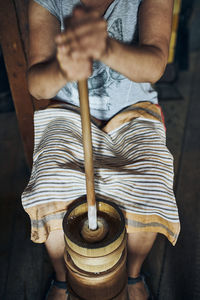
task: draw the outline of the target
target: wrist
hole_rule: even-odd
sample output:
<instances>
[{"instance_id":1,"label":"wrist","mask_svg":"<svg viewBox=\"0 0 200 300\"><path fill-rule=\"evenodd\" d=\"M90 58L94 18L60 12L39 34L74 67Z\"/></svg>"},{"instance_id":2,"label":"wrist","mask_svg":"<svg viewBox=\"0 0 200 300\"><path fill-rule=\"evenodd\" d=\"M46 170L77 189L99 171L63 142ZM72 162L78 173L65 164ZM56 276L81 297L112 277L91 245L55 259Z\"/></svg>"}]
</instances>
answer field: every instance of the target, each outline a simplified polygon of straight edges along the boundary
<instances>
[{"instance_id":1,"label":"wrist","mask_svg":"<svg viewBox=\"0 0 200 300\"><path fill-rule=\"evenodd\" d=\"M65 71L61 68L59 63L57 59L55 59L56 72L59 79L59 81L63 87L69 80L68 79L68 77Z\"/></svg>"},{"instance_id":2,"label":"wrist","mask_svg":"<svg viewBox=\"0 0 200 300\"><path fill-rule=\"evenodd\" d=\"M104 63L107 64L108 64L108 62L111 58L113 53L114 43L114 39L113 39L109 37L108 36L107 41L106 48L102 55L100 60Z\"/></svg>"}]
</instances>

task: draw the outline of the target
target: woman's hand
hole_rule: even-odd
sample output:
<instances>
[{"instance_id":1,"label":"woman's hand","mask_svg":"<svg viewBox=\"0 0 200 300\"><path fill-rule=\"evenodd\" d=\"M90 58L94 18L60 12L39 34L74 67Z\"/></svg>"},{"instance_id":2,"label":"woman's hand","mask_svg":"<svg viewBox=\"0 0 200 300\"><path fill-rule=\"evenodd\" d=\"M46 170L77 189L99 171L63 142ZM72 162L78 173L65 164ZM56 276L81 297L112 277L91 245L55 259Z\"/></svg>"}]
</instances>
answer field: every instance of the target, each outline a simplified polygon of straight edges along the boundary
<instances>
[{"instance_id":1,"label":"woman's hand","mask_svg":"<svg viewBox=\"0 0 200 300\"><path fill-rule=\"evenodd\" d=\"M101 58L106 50L106 41L107 37L106 22L101 17L99 13L91 10L87 10L83 8L76 8L71 18L66 20L65 32L60 33L60 24L57 18L44 8L33 0L29 0L29 41L28 70L28 87L31 94L37 99L49 99L55 97L59 90L63 88L69 81L75 81L85 79L91 75L92 71L92 60Z\"/></svg>"},{"instance_id":2,"label":"woman's hand","mask_svg":"<svg viewBox=\"0 0 200 300\"><path fill-rule=\"evenodd\" d=\"M78 7L74 9L72 17L65 20L65 31L58 35L55 40L57 47L57 60L61 71L65 78L70 81L74 81L86 78L90 76L92 72L92 60L101 60L103 56L105 56L108 50L108 44L107 25L105 20L101 18L100 14L96 11L91 10L87 10L81 7Z\"/></svg>"}]
</instances>

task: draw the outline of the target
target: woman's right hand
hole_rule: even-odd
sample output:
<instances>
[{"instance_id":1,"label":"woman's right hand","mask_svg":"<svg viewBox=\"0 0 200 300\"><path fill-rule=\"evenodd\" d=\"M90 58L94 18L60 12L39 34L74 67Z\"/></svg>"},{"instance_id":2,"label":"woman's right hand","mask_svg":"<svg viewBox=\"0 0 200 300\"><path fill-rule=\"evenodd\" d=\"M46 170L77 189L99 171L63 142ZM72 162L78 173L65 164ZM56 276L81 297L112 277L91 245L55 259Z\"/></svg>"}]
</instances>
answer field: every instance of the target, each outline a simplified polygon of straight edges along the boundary
<instances>
[{"instance_id":1,"label":"woman's right hand","mask_svg":"<svg viewBox=\"0 0 200 300\"><path fill-rule=\"evenodd\" d=\"M50 99L55 97L59 91L69 82L85 79L91 75L92 71L92 64L93 60L100 60L105 55L107 48L107 28L105 20L100 16L98 12L82 8L75 8L72 15L65 25L66 30L60 33L60 24L57 18L44 8L33 0L29 1L29 43L28 66L28 84L29 92L37 99Z\"/></svg>"},{"instance_id":2,"label":"woman's right hand","mask_svg":"<svg viewBox=\"0 0 200 300\"><path fill-rule=\"evenodd\" d=\"M56 56L59 67L62 74L67 81L76 81L88 78L92 72L92 59L85 54L84 49L79 49L79 51L74 51L74 46L78 41L75 30L75 28L80 26L80 21L83 21L81 13L78 17L73 15L69 17L64 20L66 28L62 33L57 36L55 40L57 48L57 52Z\"/></svg>"},{"instance_id":3,"label":"woman's right hand","mask_svg":"<svg viewBox=\"0 0 200 300\"><path fill-rule=\"evenodd\" d=\"M78 6L73 10L72 16L64 20L65 24L66 30L61 33L57 36L55 40L57 48L57 60L59 64L60 69L65 78L69 81L75 81L87 78L91 75L92 71L92 60L100 60L106 54L108 46L107 43L108 39L107 30L107 24L98 11Z\"/></svg>"},{"instance_id":4,"label":"woman's right hand","mask_svg":"<svg viewBox=\"0 0 200 300\"><path fill-rule=\"evenodd\" d=\"M88 58L82 57L76 57L76 55L71 52L71 50L68 44L66 43L60 43L62 44L57 43L57 52L56 56L60 71L63 77L68 81L76 81L88 78L92 73L92 60ZM67 33L65 33L65 34L67 38Z\"/></svg>"}]
</instances>

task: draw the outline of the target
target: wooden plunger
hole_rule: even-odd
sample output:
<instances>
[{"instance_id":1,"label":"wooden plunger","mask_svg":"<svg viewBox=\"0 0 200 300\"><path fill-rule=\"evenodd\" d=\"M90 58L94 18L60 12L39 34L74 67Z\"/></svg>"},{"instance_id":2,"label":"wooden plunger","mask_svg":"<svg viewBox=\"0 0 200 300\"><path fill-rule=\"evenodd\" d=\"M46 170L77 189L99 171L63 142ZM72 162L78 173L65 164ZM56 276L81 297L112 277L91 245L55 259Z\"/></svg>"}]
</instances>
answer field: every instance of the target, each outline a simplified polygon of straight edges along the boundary
<instances>
[{"instance_id":1,"label":"wooden plunger","mask_svg":"<svg viewBox=\"0 0 200 300\"><path fill-rule=\"evenodd\" d=\"M93 158L92 143L91 126L89 105L88 92L87 80L82 80L78 82L78 86L80 103L80 107L82 128L82 137L84 153L85 170L86 182L87 200L88 206L88 220L85 221L82 228L81 233L85 240L89 242L94 242L103 239L106 234L108 230L108 227L105 220L102 218L97 218L97 211L95 195L94 178Z\"/></svg>"},{"instance_id":2,"label":"wooden plunger","mask_svg":"<svg viewBox=\"0 0 200 300\"><path fill-rule=\"evenodd\" d=\"M94 183L93 159L92 144L91 130L90 115L89 106L88 93L87 80L83 80L78 82L78 86L80 103L81 118L82 128L82 137L84 153L85 168L86 184L87 197L88 209L88 218L89 228L94 231L97 227L97 214L95 194Z\"/></svg>"}]
</instances>

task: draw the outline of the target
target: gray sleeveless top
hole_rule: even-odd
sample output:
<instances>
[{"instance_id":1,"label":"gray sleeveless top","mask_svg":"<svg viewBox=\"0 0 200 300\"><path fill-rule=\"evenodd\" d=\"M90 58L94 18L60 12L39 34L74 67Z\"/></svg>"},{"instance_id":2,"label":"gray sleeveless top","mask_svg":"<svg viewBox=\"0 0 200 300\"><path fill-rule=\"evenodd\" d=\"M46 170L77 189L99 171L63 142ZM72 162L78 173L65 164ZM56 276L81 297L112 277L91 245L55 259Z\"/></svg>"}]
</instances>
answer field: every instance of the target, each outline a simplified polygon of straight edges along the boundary
<instances>
[{"instance_id":1,"label":"gray sleeveless top","mask_svg":"<svg viewBox=\"0 0 200 300\"><path fill-rule=\"evenodd\" d=\"M130 80L121 74L110 68L104 64L98 61L94 61L93 66L93 73L88 80L90 111L93 116L99 119L107 120L126 107L132 104L142 101L149 101L153 103L157 103L157 92L152 87L150 83L137 83ZM104 17L107 21L108 25L108 35L120 41L131 44L137 43L137 22L138 10L141 0L114 0L105 12ZM34 0L48 10L61 22L61 30L64 30L63 18L71 14L74 6L81 2L78 0ZM76 82L69 82L59 91L55 98L74 105L79 106L79 102L78 91Z\"/></svg>"}]
</instances>

